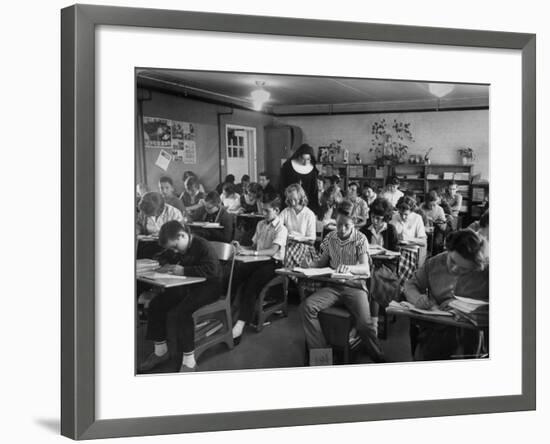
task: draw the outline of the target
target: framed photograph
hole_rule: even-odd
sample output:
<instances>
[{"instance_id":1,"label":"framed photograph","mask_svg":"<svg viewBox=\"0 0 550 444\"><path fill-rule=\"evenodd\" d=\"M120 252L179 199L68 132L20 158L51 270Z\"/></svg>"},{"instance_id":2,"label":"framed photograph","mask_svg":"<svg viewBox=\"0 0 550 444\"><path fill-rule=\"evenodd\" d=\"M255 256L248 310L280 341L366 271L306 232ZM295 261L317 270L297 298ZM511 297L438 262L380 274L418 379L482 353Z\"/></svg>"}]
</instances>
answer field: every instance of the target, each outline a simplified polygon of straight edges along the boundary
<instances>
[{"instance_id":1,"label":"framed photograph","mask_svg":"<svg viewBox=\"0 0 550 444\"><path fill-rule=\"evenodd\" d=\"M161 10L78 5L61 10L62 92L62 393L61 432L73 440L528 410L536 409L535 310L535 35L527 34ZM317 179L319 172L338 172L338 184ZM309 233L308 216L319 229ZM489 231L489 202L493 223Z\"/></svg>"}]
</instances>

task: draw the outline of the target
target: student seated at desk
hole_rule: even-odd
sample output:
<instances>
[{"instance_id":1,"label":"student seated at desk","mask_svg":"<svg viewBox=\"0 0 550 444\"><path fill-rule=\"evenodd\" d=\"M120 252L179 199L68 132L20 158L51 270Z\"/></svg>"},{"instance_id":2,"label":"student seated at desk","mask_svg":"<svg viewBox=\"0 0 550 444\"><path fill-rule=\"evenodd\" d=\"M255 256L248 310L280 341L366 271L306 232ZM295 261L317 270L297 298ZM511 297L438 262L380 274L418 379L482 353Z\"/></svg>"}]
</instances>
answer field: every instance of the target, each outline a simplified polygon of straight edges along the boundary
<instances>
[{"instance_id":1,"label":"student seated at desk","mask_svg":"<svg viewBox=\"0 0 550 444\"><path fill-rule=\"evenodd\" d=\"M426 238L427 238L423 221L421 216L413 211L416 207L416 201L412 198L404 195L397 203L397 213L394 213L390 222L394 227L398 236L398 240L422 246L426 246Z\"/></svg>"},{"instance_id":2,"label":"student seated at desk","mask_svg":"<svg viewBox=\"0 0 550 444\"><path fill-rule=\"evenodd\" d=\"M280 217L283 223L288 230L289 240L287 247L287 253L285 257L285 267L291 268L298 265L305 258L311 259L317 256L313 245L316 239L316 217L312 210L307 207L308 199L304 190L300 185L296 183L288 186L285 190L286 203L287 207L281 212Z\"/></svg>"},{"instance_id":3,"label":"student seated at desk","mask_svg":"<svg viewBox=\"0 0 550 444\"><path fill-rule=\"evenodd\" d=\"M220 196L222 204L226 209L229 213L237 213L240 209L240 196L235 189L235 185L229 183L223 184L223 192L221 196Z\"/></svg>"},{"instance_id":4,"label":"student seated at desk","mask_svg":"<svg viewBox=\"0 0 550 444\"><path fill-rule=\"evenodd\" d=\"M245 194L241 195L240 200L240 212L246 214L254 213L257 214L261 214L261 205L263 194L262 187L257 183L250 183Z\"/></svg>"},{"instance_id":5,"label":"student seated at desk","mask_svg":"<svg viewBox=\"0 0 550 444\"><path fill-rule=\"evenodd\" d=\"M184 206L181 200L176 196L173 181L170 177L166 176L162 176L159 180L158 188L166 203L176 208L181 212L184 217L186 216L186 211Z\"/></svg>"},{"instance_id":6,"label":"student seated at desk","mask_svg":"<svg viewBox=\"0 0 550 444\"><path fill-rule=\"evenodd\" d=\"M203 207L203 203L205 196L204 192L200 191L199 184L198 180L194 177L189 177L186 182L186 189L183 193L181 197L182 202L187 213L193 221L196 217L197 211Z\"/></svg>"},{"instance_id":7,"label":"student seated at desk","mask_svg":"<svg viewBox=\"0 0 550 444\"><path fill-rule=\"evenodd\" d=\"M438 203L439 201L439 197L436 191L433 190L428 193L424 203L420 206L420 210L423 212L426 223L428 227L433 227L433 232L432 249L431 254L435 255L444 250L444 240L447 232L452 230L447 228L448 221L443 209Z\"/></svg>"},{"instance_id":8,"label":"student seated at desk","mask_svg":"<svg viewBox=\"0 0 550 444\"><path fill-rule=\"evenodd\" d=\"M368 206L370 207L375 199L378 197L377 193L375 192L372 184L368 182L364 182L363 187L361 193L361 197L366 201Z\"/></svg>"},{"instance_id":9,"label":"student seated at desk","mask_svg":"<svg viewBox=\"0 0 550 444\"><path fill-rule=\"evenodd\" d=\"M192 315L198 309L219 299L222 291L221 285L223 271L215 251L208 241L198 236L191 234L180 222L172 221L163 225L159 234L159 242L166 250L156 258L163 267L157 272L186 276L206 277L206 282L195 285L189 290L185 287L176 287L168 288L162 293L155 296L148 305L147 312L148 317L146 339L154 342L154 351L138 368L143 373L170 359L166 342L167 336L166 321L168 312L177 307L178 325L182 332L182 338L181 349L183 356L180 372L196 371L197 367L194 354L195 342L195 327Z\"/></svg>"},{"instance_id":10,"label":"student seated at desk","mask_svg":"<svg viewBox=\"0 0 550 444\"><path fill-rule=\"evenodd\" d=\"M139 212L139 203L141 199L146 193L150 191L148 185L142 182L136 185L136 211Z\"/></svg>"},{"instance_id":11,"label":"student seated at desk","mask_svg":"<svg viewBox=\"0 0 550 444\"><path fill-rule=\"evenodd\" d=\"M318 218L322 223L324 230L331 230L335 229L336 225L336 208L343 201L341 194L334 185L330 185L323 193L321 200L320 208Z\"/></svg>"},{"instance_id":12,"label":"student seated at desk","mask_svg":"<svg viewBox=\"0 0 550 444\"><path fill-rule=\"evenodd\" d=\"M370 225L366 226L361 230L367 237L369 245L379 246L387 250L398 251L398 238L395 226L389 223L393 215L393 207L389 201L383 198L377 198L372 203L370 207Z\"/></svg>"},{"instance_id":13,"label":"student seated at desk","mask_svg":"<svg viewBox=\"0 0 550 444\"><path fill-rule=\"evenodd\" d=\"M175 220L181 222L184 220L182 213L177 208L165 203L164 199L160 193L156 192L149 192L144 195L140 201L139 206L140 211L137 218L137 234L142 234L157 235L159 232L162 225L169 221Z\"/></svg>"},{"instance_id":14,"label":"student seated at desk","mask_svg":"<svg viewBox=\"0 0 550 444\"><path fill-rule=\"evenodd\" d=\"M268 174L265 172L261 172L258 177L259 177L258 182L262 188L263 194L266 198L273 199L278 196L278 192L270 182L270 178Z\"/></svg>"},{"instance_id":15,"label":"student seated at desk","mask_svg":"<svg viewBox=\"0 0 550 444\"><path fill-rule=\"evenodd\" d=\"M222 195L223 191L223 186L228 183L233 185L234 187L235 185L235 177L233 174L229 174L225 177L224 181L217 185L217 186L215 190L220 195Z\"/></svg>"},{"instance_id":16,"label":"student seated at desk","mask_svg":"<svg viewBox=\"0 0 550 444\"><path fill-rule=\"evenodd\" d=\"M222 205L220 197L216 191L212 191L207 194L202 208L197 211L195 222L205 222L218 223L224 228L201 228L197 229L197 233L206 239L213 241L217 241L230 243L233 239L235 224L235 217L229 213Z\"/></svg>"},{"instance_id":17,"label":"student seated at desk","mask_svg":"<svg viewBox=\"0 0 550 444\"><path fill-rule=\"evenodd\" d=\"M188 181L191 178L195 179L199 190L201 193L206 194L204 187L200 182L198 176L192 171L187 170L183 174L182 179L184 187L184 191L189 189ZM180 198L181 200L183 196L183 192L181 196L180 194Z\"/></svg>"},{"instance_id":18,"label":"student seated at desk","mask_svg":"<svg viewBox=\"0 0 550 444\"><path fill-rule=\"evenodd\" d=\"M327 286L317 291L305 299L299 307L307 344L309 349L320 348L326 348L327 344L322 332L318 316L319 312L338 303L343 304L352 314L356 321L356 328L371 358L376 362L383 362L384 358L376 333L376 327L371 317L366 280L349 281L345 286L338 283L331 283ZM313 262L306 260L302 261L301 267L330 267L341 273L348 273L357 274L369 277L370 273L367 238L355 228L351 213L352 207L349 202L345 201L338 206L337 213L337 226L336 230L328 234L322 242L320 259Z\"/></svg>"},{"instance_id":19,"label":"student seated at desk","mask_svg":"<svg viewBox=\"0 0 550 444\"><path fill-rule=\"evenodd\" d=\"M471 230L467 229L450 233L447 237L446 243L447 251L441 253L428 259L405 284L404 291L406 299L420 309L429 309L436 305L441 309L445 309L456 294L460 296L469 297L474 296L467 291L469 281L476 279L475 287L485 286L488 290L488 273L484 273L487 263L482 250L482 239ZM422 360L449 359L458 346L456 328L429 322L417 322L419 329L415 354L416 359ZM454 293L460 280L461 294Z\"/></svg>"},{"instance_id":20,"label":"student seated at desk","mask_svg":"<svg viewBox=\"0 0 550 444\"><path fill-rule=\"evenodd\" d=\"M399 190L399 186L400 182L398 178L395 176L390 179L388 184L386 190L381 193L379 196L388 200L389 200L392 206L396 207L399 200L404 196L403 192Z\"/></svg>"},{"instance_id":21,"label":"student seated at desk","mask_svg":"<svg viewBox=\"0 0 550 444\"><path fill-rule=\"evenodd\" d=\"M241 182L235 186L236 191L241 197L246 194L248 190L251 183L249 174L244 174L241 178Z\"/></svg>"},{"instance_id":22,"label":"student seated at desk","mask_svg":"<svg viewBox=\"0 0 550 444\"><path fill-rule=\"evenodd\" d=\"M449 184L445 193L442 194L441 199L444 204L448 207L451 218L451 221L453 230L456 230L460 209L461 211L463 196L457 192L458 186L456 182L452 180Z\"/></svg>"},{"instance_id":23,"label":"student seated at desk","mask_svg":"<svg viewBox=\"0 0 550 444\"><path fill-rule=\"evenodd\" d=\"M348 185L347 198L352 204L352 216L355 222L356 228L360 230L365 226L366 226L369 214L369 207L365 200L362 199L359 195L359 186L357 182L352 182Z\"/></svg>"},{"instance_id":24,"label":"student seated at desk","mask_svg":"<svg viewBox=\"0 0 550 444\"><path fill-rule=\"evenodd\" d=\"M483 252L486 258L489 259L489 210L486 210L481 216L480 220L474 222L467 227L476 232L481 238L483 242Z\"/></svg>"},{"instance_id":25,"label":"student seated at desk","mask_svg":"<svg viewBox=\"0 0 550 444\"><path fill-rule=\"evenodd\" d=\"M282 267L288 231L278 216L281 205L279 197L272 200L265 200L262 204L264 219L258 223L255 233L252 239L253 244L251 248L244 248L235 242L238 255L257 256L270 256L271 260L258 262L239 263L233 277L233 287L236 293L240 286L239 311L238 320L233 328L233 337L236 345L240 342L244 326L252 320L257 298L263 288L275 275L275 269Z\"/></svg>"}]
</instances>

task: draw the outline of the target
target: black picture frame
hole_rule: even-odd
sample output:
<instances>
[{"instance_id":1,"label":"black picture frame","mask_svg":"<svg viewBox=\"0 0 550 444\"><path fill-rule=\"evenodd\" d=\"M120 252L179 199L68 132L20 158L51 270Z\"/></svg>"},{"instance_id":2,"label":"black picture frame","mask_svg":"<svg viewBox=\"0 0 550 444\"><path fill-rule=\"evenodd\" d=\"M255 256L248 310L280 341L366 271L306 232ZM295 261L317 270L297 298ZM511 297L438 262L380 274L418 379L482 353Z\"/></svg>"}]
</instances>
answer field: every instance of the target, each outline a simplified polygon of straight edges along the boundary
<instances>
[{"instance_id":1,"label":"black picture frame","mask_svg":"<svg viewBox=\"0 0 550 444\"><path fill-rule=\"evenodd\" d=\"M497 412L532 410L536 408L536 226L535 124L536 107L535 56L536 38L533 34L405 26L179 11L82 5L76 5L61 10L61 134L62 151L61 162L62 185L61 196L61 278L61 328L61 434L74 439L83 439L300 425ZM98 420L95 414L95 228L94 224L95 180L95 152L94 130L95 93L94 84L95 62L94 32L97 25L130 26L307 37L509 49L521 50L522 66L522 224L522 392L518 395L307 408Z\"/></svg>"}]
</instances>

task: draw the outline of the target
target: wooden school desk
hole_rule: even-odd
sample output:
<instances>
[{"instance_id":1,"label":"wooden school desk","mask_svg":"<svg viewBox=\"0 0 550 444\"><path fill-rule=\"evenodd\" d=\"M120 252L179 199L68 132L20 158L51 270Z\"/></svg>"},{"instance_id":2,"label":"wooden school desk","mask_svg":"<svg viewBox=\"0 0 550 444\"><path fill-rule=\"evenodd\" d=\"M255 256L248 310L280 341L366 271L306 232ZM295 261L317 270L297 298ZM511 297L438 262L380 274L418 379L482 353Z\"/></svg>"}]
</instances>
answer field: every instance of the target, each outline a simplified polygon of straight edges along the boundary
<instances>
[{"instance_id":1,"label":"wooden school desk","mask_svg":"<svg viewBox=\"0 0 550 444\"><path fill-rule=\"evenodd\" d=\"M163 273L159 273L155 271L148 271L137 274L137 280L155 286L163 288L169 288L181 286L185 286L205 282L206 278L202 277L180 276L172 274Z\"/></svg>"},{"instance_id":2,"label":"wooden school desk","mask_svg":"<svg viewBox=\"0 0 550 444\"><path fill-rule=\"evenodd\" d=\"M389 305L386 309L386 314L400 316L405 316L409 318L442 325L454 327L461 329L475 330L477 333L477 341L475 358L488 357L486 342L485 340L486 336L485 332L488 328L488 320L487 316L477 316L471 313L463 316L465 318L456 319L450 316L432 315L418 313L410 310L404 307L400 308Z\"/></svg>"}]
</instances>

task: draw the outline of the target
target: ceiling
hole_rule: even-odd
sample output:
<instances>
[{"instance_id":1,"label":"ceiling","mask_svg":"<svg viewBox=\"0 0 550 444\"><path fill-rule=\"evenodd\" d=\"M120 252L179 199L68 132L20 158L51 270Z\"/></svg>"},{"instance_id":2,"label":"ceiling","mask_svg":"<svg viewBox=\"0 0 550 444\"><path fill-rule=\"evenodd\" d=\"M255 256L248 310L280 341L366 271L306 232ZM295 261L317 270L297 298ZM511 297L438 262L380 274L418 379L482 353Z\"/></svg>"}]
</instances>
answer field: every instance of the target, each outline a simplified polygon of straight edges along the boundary
<instances>
[{"instance_id":1,"label":"ceiling","mask_svg":"<svg viewBox=\"0 0 550 444\"><path fill-rule=\"evenodd\" d=\"M276 115L395 111L404 111L438 109L488 108L489 103L489 86L480 84L454 84L454 89L440 100L429 91L427 82L299 76L180 70L155 70L145 69L138 71L138 86L165 90L219 103L252 109L251 92L258 87L256 82L264 82L263 88L271 94L270 100L264 105L264 112Z\"/></svg>"}]
</instances>

